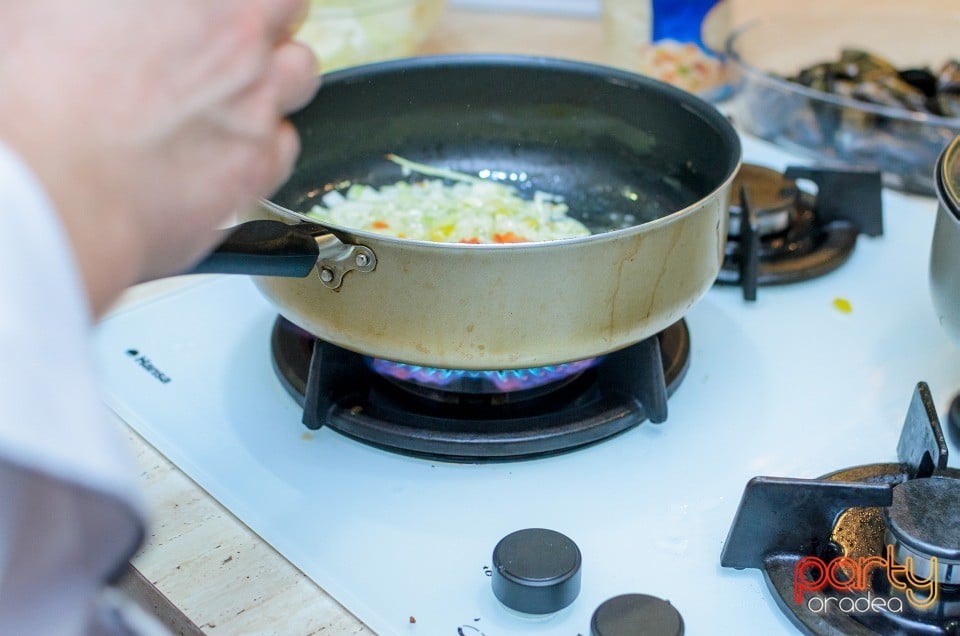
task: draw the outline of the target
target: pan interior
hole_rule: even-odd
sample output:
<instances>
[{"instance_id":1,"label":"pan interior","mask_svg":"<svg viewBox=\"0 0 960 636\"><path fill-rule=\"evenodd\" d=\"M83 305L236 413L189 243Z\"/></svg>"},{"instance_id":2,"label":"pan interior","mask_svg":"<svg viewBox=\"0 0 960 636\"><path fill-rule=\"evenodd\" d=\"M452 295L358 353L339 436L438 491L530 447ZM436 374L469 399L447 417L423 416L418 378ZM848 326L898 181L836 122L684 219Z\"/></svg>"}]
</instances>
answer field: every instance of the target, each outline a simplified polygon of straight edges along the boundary
<instances>
[{"instance_id":1,"label":"pan interior","mask_svg":"<svg viewBox=\"0 0 960 636\"><path fill-rule=\"evenodd\" d=\"M461 58L424 58L361 67L329 76L315 100L293 118L301 136L303 150L293 176L271 200L291 210L306 213L327 190L352 182L378 186L421 177L407 176L384 155L392 152L411 160L475 175L490 172L490 178L512 183L528 196L539 190L563 196L573 215L596 234L644 223L685 208L717 189L734 172L740 153L735 135L717 121L718 116L708 104L665 85L607 68L553 60L465 57Z\"/></svg>"}]
</instances>

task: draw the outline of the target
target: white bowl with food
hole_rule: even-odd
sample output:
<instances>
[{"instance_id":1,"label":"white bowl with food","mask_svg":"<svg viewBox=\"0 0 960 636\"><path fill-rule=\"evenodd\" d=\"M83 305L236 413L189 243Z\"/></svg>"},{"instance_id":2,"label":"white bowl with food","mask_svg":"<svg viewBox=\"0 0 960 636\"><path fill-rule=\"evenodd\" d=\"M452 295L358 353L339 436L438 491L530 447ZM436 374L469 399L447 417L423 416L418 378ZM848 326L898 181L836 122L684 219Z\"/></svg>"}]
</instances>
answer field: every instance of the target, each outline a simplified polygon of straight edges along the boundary
<instances>
[{"instance_id":1,"label":"white bowl with food","mask_svg":"<svg viewBox=\"0 0 960 636\"><path fill-rule=\"evenodd\" d=\"M324 71L389 59L413 55L437 21L445 5L445 0L312 0L308 16L297 34L297 39L309 45L318 57Z\"/></svg>"}]
</instances>

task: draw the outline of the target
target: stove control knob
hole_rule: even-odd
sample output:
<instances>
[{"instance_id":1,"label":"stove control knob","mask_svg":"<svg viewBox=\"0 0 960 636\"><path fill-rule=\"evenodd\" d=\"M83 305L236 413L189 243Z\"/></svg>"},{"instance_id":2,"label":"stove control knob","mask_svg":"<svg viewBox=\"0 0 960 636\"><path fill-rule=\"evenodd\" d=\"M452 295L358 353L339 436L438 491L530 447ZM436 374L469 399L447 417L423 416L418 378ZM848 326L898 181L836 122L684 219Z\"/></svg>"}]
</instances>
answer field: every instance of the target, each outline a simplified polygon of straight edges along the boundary
<instances>
[{"instance_id":1,"label":"stove control knob","mask_svg":"<svg viewBox=\"0 0 960 636\"><path fill-rule=\"evenodd\" d=\"M625 594L607 600L596 609L591 620L591 636L682 636L684 632L684 623L680 614L669 602L653 596L642 594Z\"/></svg>"},{"instance_id":2,"label":"stove control knob","mask_svg":"<svg viewBox=\"0 0 960 636\"><path fill-rule=\"evenodd\" d=\"M567 536L552 530L535 528L516 531L503 538L496 546L493 552L492 586L495 597L507 607L521 613L542 615L556 612L570 605L579 594L581 577L581 553L576 544Z\"/></svg>"}]
</instances>

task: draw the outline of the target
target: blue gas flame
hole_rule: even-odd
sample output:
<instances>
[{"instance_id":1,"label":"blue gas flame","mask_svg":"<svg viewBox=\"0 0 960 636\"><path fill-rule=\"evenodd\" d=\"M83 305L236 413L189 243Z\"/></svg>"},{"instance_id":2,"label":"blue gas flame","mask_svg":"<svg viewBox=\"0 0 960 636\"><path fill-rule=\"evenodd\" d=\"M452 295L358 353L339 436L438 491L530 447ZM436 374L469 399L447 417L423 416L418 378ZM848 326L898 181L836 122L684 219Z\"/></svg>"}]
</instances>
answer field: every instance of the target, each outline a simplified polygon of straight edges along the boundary
<instances>
[{"instance_id":1,"label":"blue gas flame","mask_svg":"<svg viewBox=\"0 0 960 636\"><path fill-rule=\"evenodd\" d=\"M513 392L535 388L561 380L586 370L599 363L600 358L592 358L584 360L541 367L520 369L500 370L456 370L427 367L371 358L367 362L374 371L382 375L404 381L445 389L465 380L483 380L499 392Z\"/></svg>"}]
</instances>

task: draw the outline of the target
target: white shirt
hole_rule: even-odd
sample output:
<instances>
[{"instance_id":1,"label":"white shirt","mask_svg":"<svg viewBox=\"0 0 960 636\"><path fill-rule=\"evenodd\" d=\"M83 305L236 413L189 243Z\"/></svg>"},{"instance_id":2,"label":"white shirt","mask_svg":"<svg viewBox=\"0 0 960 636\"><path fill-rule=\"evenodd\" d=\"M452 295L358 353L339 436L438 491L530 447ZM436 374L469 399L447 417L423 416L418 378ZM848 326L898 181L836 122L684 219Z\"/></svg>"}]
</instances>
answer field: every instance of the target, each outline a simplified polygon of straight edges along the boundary
<instances>
[{"instance_id":1,"label":"white shirt","mask_svg":"<svg viewBox=\"0 0 960 636\"><path fill-rule=\"evenodd\" d=\"M91 346L92 318L74 258L58 216L34 176L12 151L0 142L0 634L45 635L107 633L102 590L109 579L120 572L142 539L144 516L125 442L108 419L99 392Z\"/></svg>"}]
</instances>

